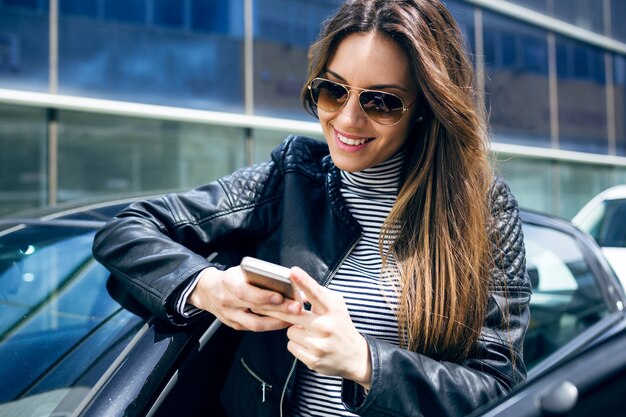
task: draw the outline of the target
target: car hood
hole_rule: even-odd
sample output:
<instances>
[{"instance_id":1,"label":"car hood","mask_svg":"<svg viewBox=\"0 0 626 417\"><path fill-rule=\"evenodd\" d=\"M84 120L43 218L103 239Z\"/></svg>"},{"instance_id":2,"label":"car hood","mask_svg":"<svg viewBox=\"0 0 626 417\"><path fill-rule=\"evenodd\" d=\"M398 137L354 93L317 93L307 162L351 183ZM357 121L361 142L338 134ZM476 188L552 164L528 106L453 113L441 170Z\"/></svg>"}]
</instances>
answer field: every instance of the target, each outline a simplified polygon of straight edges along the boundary
<instances>
[{"instance_id":1,"label":"car hood","mask_svg":"<svg viewBox=\"0 0 626 417\"><path fill-rule=\"evenodd\" d=\"M618 277L623 287L626 289L626 248L608 247L603 247L602 251L610 264L612 268Z\"/></svg>"}]
</instances>

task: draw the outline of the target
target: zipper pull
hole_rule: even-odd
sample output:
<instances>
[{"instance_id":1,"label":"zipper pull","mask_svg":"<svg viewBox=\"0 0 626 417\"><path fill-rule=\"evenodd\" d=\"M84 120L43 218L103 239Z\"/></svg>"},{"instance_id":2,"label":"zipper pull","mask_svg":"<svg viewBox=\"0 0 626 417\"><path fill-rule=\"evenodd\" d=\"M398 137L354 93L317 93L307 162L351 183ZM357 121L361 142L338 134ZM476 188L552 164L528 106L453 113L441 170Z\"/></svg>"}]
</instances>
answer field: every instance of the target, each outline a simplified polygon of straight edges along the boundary
<instances>
[{"instance_id":1,"label":"zipper pull","mask_svg":"<svg viewBox=\"0 0 626 417\"><path fill-rule=\"evenodd\" d=\"M262 389L262 402L263 404L266 400L266 391L267 385L264 381L261 385Z\"/></svg>"}]
</instances>

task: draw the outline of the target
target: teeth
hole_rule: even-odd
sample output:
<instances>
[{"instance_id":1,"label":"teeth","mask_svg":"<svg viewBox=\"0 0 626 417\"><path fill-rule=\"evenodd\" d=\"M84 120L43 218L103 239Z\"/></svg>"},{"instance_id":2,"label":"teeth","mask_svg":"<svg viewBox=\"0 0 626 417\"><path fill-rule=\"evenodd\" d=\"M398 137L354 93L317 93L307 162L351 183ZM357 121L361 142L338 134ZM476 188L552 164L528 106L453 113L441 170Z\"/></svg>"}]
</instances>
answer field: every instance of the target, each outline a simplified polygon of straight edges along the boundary
<instances>
[{"instance_id":1,"label":"teeth","mask_svg":"<svg viewBox=\"0 0 626 417\"><path fill-rule=\"evenodd\" d=\"M343 136L337 132L337 136L338 138L342 143L347 144L352 146L361 145L367 142L369 138L355 139L347 138Z\"/></svg>"}]
</instances>

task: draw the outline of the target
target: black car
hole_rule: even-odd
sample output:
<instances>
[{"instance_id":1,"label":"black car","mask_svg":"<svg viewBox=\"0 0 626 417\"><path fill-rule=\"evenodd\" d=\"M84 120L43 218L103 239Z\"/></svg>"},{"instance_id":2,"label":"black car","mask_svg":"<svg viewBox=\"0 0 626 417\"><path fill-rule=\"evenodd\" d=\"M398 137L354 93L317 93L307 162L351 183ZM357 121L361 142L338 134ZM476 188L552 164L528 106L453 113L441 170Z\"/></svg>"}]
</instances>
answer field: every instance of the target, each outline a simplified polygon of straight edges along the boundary
<instances>
[{"instance_id":1,"label":"black car","mask_svg":"<svg viewBox=\"0 0 626 417\"><path fill-rule=\"evenodd\" d=\"M222 415L218 394L241 335L205 314L191 326L179 328L157 320L131 298L120 285L91 255L91 243L96 230L111 216L127 205L128 200L64 210L25 218L0 220L0 417L77 416L191 416ZM594 241L567 222L535 213L523 212L529 272L535 289L531 304L532 319L526 340L525 352L530 382L510 399L518 398L536 382L555 374L591 346L610 347L621 340L622 352L626 352L626 338L619 339L619 326L624 327L624 294ZM498 405L518 407L520 403L505 402Z\"/></svg>"}]
</instances>

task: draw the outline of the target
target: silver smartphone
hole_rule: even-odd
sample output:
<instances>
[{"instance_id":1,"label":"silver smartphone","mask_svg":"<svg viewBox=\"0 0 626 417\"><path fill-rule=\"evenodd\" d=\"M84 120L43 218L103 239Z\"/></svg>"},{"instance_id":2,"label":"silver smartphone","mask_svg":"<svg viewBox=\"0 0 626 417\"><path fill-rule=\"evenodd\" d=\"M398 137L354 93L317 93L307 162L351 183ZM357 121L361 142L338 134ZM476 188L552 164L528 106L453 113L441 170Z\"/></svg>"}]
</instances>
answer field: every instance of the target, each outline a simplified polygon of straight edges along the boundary
<instances>
[{"instance_id":1,"label":"silver smartphone","mask_svg":"<svg viewBox=\"0 0 626 417\"><path fill-rule=\"evenodd\" d=\"M281 293L284 297L296 300L295 292L290 277L290 269L276 264L251 257L244 257L241 262L241 267L244 273L245 279L251 284L261 288Z\"/></svg>"}]
</instances>

